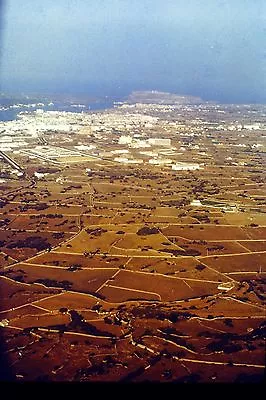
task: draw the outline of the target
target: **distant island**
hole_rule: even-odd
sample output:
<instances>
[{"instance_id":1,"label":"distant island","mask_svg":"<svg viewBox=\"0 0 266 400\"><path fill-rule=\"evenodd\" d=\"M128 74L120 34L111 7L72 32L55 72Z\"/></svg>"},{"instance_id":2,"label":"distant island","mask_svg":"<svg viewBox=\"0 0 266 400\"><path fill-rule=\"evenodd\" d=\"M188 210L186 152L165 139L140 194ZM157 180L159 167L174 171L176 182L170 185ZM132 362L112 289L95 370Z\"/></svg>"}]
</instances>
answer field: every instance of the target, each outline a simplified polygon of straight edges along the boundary
<instances>
[{"instance_id":1,"label":"distant island","mask_svg":"<svg viewBox=\"0 0 266 400\"><path fill-rule=\"evenodd\" d=\"M154 90L150 91L133 91L128 97L126 102L130 104L138 103L149 104L199 104L206 102L199 97L180 95L175 94L166 92L162 92Z\"/></svg>"}]
</instances>

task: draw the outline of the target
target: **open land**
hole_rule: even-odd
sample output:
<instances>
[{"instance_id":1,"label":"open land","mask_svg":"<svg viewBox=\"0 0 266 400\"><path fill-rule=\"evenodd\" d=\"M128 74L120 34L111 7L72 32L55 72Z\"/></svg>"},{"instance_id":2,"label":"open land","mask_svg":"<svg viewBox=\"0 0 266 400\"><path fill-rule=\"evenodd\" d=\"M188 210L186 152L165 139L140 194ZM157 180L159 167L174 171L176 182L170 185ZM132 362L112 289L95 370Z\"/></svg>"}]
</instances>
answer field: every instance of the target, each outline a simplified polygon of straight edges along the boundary
<instances>
[{"instance_id":1,"label":"open land","mask_svg":"<svg viewBox=\"0 0 266 400\"><path fill-rule=\"evenodd\" d=\"M142 99L144 103L131 101L113 109L94 113L36 112L21 115L17 121L0 123L2 132L0 160L1 171L0 196L0 333L4 358L12 379L22 381L217 382L261 382L265 368L266 201L265 196L265 105L221 105L196 102L178 104L152 104Z\"/></svg>"}]
</instances>

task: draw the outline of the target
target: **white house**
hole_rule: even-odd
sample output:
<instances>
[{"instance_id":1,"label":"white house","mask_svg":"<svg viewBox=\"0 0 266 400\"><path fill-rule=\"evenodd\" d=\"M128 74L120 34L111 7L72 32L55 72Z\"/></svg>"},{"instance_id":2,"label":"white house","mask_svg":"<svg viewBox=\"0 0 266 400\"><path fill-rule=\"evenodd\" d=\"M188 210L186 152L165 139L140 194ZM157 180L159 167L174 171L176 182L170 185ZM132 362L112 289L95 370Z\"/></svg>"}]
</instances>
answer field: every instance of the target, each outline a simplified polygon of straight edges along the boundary
<instances>
[{"instance_id":1,"label":"white house","mask_svg":"<svg viewBox=\"0 0 266 400\"><path fill-rule=\"evenodd\" d=\"M224 282L220 284L219 283L218 288L219 290L228 291L233 289L234 287L235 286L233 282Z\"/></svg>"},{"instance_id":2,"label":"white house","mask_svg":"<svg viewBox=\"0 0 266 400\"><path fill-rule=\"evenodd\" d=\"M128 135L124 135L120 136L120 137L118 141L119 144L131 144L132 142L132 137Z\"/></svg>"},{"instance_id":3,"label":"white house","mask_svg":"<svg viewBox=\"0 0 266 400\"><path fill-rule=\"evenodd\" d=\"M191 201L190 205L193 206L202 206L202 204L200 200L194 199L196 200Z\"/></svg>"},{"instance_id":4,"label":"white house","mask_svg":"<svg viewBox=\"0 0 266 400\"><path fill-rule=\"evenodd\" d=\"M149 137L148 142L150 145L161 146L171 146L171 139L159 138L150 138Z\"/></svg>"},{"instance_id":5,"label":"white house","mask_svg":"<svg viewBox=\"0 0 266 400\"><path fill-rule=\"evenodd\" d=\"M182 171L196 170L200 169L200 164L196 163L191 163L179 162L175 163L177 164L172 165L172 168L173 170Z\"/></svg>"}]
</instances>

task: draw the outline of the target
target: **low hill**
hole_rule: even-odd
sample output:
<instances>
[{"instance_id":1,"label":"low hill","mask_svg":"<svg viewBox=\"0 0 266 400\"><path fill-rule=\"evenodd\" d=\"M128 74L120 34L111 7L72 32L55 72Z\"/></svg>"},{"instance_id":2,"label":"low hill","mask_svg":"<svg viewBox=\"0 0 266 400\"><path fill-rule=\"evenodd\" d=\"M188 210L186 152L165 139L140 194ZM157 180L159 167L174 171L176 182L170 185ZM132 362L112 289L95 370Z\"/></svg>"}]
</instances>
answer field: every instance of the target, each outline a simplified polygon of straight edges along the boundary
<instances>
[{"instance_id":1,"label":"low hill","mask_svg":"<svg viewBox=\"0 0 266 400\"><path fill-rule=\"evenodd\" d=\"M188 96L183 96L171 93L165 92L155 91L135 91L130 94L126 102L130 104L134 103L155 104L199 104L204 102L200 97Z\"/></svg>"}]
</instances>

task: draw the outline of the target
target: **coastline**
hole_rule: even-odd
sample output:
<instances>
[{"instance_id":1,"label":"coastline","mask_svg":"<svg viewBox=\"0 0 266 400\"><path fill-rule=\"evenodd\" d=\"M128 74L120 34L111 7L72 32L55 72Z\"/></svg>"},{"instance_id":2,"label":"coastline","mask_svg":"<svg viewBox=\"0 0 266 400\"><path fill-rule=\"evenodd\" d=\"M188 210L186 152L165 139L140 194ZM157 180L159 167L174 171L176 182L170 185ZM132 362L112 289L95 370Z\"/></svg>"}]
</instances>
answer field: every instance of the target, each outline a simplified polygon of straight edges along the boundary
<instances>
[{"instance_id":1,"label":"coastline","mask_svg":"<svg viewBox=\"0 0 266 400\"><path fill-rule=\"evenodd\" d=\"M85 107L80 107L62 103L63 104L55 104L52 106L47 105L43 106L27 107L26 106L15 108L8 107L8 109L0 109L0 122L14 121L14 120L18 119L18 113L25 112L30 113L38 109L42 109L45 111L62 111L80 113L93 111L110 109L114 107L114 102L107 102L105 103L93 103L83 106Z\"/></svg>"}]
</instances>

